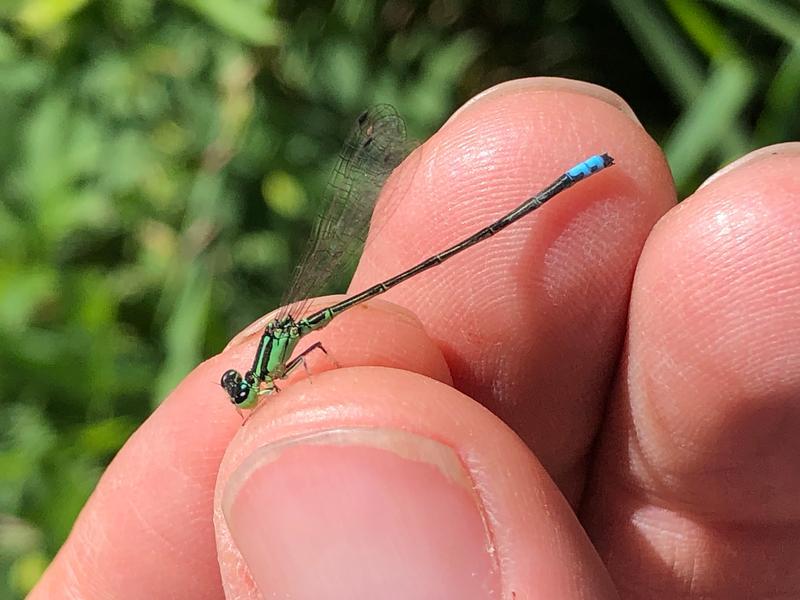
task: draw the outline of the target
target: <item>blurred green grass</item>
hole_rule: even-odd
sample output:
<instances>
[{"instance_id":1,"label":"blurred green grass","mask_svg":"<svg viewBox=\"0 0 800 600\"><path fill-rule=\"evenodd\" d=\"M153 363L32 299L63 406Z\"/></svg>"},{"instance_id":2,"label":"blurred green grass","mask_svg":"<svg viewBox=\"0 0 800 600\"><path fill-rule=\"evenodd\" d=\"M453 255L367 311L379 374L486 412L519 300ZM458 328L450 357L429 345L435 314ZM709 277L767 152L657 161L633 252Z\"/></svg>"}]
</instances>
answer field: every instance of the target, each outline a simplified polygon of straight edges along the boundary
<instances>
[{"instance_id":1,"label":"blurred green grass","mask_svg":"<svg viewBox=\"0 0 800 600\"><path fill-rule=\"evenodd\" d=\"M575 0L538 2L439 0L422 4L408 0L315 2L178 0L8 0L0 5L0 569L0 598L18 598L30 588L64 539L104 466L149 412L196 363L220 350L235 332L276 304L313 219L321 190L352 117L371 102L391 102L407 117L413 136L423 138L471 95L495 83L520 76L553 75L587 79L621 92L666 151L680 191L685 194L723 163L761 145L798 138L800 127L800 8L790 0L610 0L606 3Z\"/></svg>"}]
</instances>

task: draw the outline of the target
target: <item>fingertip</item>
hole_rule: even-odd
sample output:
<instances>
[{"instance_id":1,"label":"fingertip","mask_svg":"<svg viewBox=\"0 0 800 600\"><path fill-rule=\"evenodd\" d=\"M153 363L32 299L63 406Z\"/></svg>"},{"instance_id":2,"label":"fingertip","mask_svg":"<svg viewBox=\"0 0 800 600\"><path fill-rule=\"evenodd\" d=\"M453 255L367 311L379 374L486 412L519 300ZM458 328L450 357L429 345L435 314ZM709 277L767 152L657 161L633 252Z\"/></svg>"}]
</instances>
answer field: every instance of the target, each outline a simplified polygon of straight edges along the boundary
<instances>
[{"instance_id":1,"label":"fingertip","mask_svg":"<svg viewBox=\"0 0 800 600\"><path fill-rule=\"evenodd\" d=\"M733 167L697 191L661 221L648 242L640 262L631 304L628 387L644 439L652 448L648 454L662 466L655 471L672 471L670 490L716 513L744 518L766 518L798 514L787 493L773 496L764 490L782 480L788 489L800 489L788 456L798 452L792 432L800 422L795 405L786 401L800 390L800 297L800 256L797 251L796 233L800 228L800 175L800 155L794 146L788 153L767 149ZM759 495L756 503L740 502L737 495L720 490L735 490ZM680 448L708 448L700 457L691 452L675 452L676 438Z\"/></svg>"},{"instance_id":2,"label":"fingertip","mask_svg":"<svg viewBox=\"0 0 800 600\"><path fill-rule=\"evenodd\" d=\"M693 590L728 597L740 596L745 589L750 597L773 597L777 590L798 590L797 566L798 546L792 525L800 518L796 499L800 493L798 469L800 413L796 399L800 391L800 257L795 233L800 229L800 154L765 149L723 171L661 220L649 238L639 263L631 301L627 350L616 394L600 439L592 485L586 495L584 521L620 588L637 589L650 584L660 598L684 595L689 580Z\"/></svg>"},{"instance_id":3,"label":"fingertip","mask_svg":"<svg viewBox=\"0 0 800 600\"><path fill-rule=\"evenodd\" d=\"M584 459L594 438L622 343L631 281L642 246L655 222L676 203L674 185L662 152L640 125L616 102L577 84L545 88L514 82L469 104L427 141L415 155L413 169L405 164L389 181L386 194L401 193L403 200L366 250L353 282L358 289L400 272L462 240L507 213L578 162L601 152L615 157L615 165L569 189L535 213L447 262L386 293L386 297L413 309L445 354L456 386L494 411L528 442L554 476L581 471L574 462ZM568 488L579 489L582 482L571 481ZM534 393L538 401L534 408L528 400ZM566 427L576 434L563 436Z\"/></svg>"}]
</instances>

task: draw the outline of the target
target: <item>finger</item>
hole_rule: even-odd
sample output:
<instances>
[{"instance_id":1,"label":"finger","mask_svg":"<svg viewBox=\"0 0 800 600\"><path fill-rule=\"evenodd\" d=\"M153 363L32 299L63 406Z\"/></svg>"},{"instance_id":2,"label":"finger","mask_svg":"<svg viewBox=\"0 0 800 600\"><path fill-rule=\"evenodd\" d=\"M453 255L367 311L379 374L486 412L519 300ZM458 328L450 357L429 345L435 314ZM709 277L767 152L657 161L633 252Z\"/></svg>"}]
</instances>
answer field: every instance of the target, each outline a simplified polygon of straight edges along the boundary
<instances>
[{"instance_id":1,"label":"finger","mask_svg":"<svg viewBox=\"0 0 800 600\"><path fill-rule=\"evenodd\" d=\"M800 471L797 459L800 453L800 284L800 255L798 249L800 186L800 144L766 149L713 180L670 214L655 228L641 259L632 296L627 354L611 419L605 429L593 485L584 514L591 533L620 587L632 598L788 598L800 595Z\"/></svg>"},{"instance_id":2,"label":"finger","mask_svg":"<svg viewBox=\"0 0 800 600\"><path fill-rule=\"evenodd\" d=\"M211 359L189 375L126 443L109 466L79 516L68 538L30 596L31 600L71 597L89 600L113 598L119 600L144 598L187 597L202 599L222 599L221 587L214 549L210 499L219 462L225 447L239 425L236 415L221 401L219 393L209 393L223 365L219 359Z\"/></svg>"},{"instance_id":3,"label":"finger","mask_svg":"<svg viewBox=\"0 0 800 600\"><path fill-rule=\"evenodd\" d=\"M533 79L506 83L470 102L412 156L390 180L379 204L393 206L392 214L369 243L350 290L357 291L409 267L494 221L586 156L607 150L617 161L617 165L572 188L535 213L497 235L385 294L387 298L415 312L444 352L457 388L482 402L518 432L572 498L582 482L580 470L597 427L623 337L630 281L642 245L653 224L675 201L672 182L661 152L618 97L596 86L563 80Z\"/></svg>"},{"instance_id":4,"label":"finger","mask_svg":"<svg viewBox=\"0 0 800 600\"><path fill-rule=\"evenodd\" d=\"M220 470L215 511L222 575L229 598L288 597L298 600L326 598L366 599L447 598L611 598L616 597L606 574L567 503L525 445L493 415L451 387L422 376L400 370L368 367L335 370L289 387L251 419L231 443Z\"/></svg>"},{"instance_id":5,"label":"finger","mask_svg":"<svg viewBox=\"0 0 800 600\"><path fill-rule=\"evenodd\" d=\"M223 598L212 521L212 498L217 472L224 450L234 434L241 429L243 424L218 384L221 374L230 367L241 368L253 359L255 340L245 337L221 354L202 364L188 376L126 444L104 474L65 543L30 598L61 598L67 589L73 596L87 599L129 599L174 597L200 599ZM446 367L432 342L426 337L418 321L405 311L379 301L349 316L355 331L367 330L385 344L370 343L363 335L337 346L338 359L344 366L357 360L392 366L403 366L432 377L447 380ZM325 333L336 335L338 326L333 324Z\"/></svg>"}]
</instances>

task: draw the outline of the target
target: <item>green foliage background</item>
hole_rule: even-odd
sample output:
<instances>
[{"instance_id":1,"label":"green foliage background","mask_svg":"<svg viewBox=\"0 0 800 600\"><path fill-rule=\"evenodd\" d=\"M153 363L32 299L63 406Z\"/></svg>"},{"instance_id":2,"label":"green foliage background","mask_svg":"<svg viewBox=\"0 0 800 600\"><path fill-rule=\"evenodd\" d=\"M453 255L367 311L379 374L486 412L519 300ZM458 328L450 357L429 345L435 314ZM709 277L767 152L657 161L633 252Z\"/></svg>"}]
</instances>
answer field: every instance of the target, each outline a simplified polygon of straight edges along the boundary
<instances>
[{"instance_id":1,"label":"green foliage background","mask_svg":"<svg viewBox=\"0 0 800 600\"><path fill-rule=\"evenodd\" d=\"M666 150L680 190L685 193L721 164L761 145L798 138L800 127L800 9L795 0L552 0L525 3L512 0L481 0L293 2L258 0L6 0L0 4L0 573L0 598L18 598L30 588L61 543L108 460L175 383L204 358L220 350L236 331L275 305L309 229L325 179L354 114L375 101L390 102L406 115L413 135L423 139L468 97L496 82L520 76L556 75L590 80L621 92Z\"/></svg>"}]
</instances>

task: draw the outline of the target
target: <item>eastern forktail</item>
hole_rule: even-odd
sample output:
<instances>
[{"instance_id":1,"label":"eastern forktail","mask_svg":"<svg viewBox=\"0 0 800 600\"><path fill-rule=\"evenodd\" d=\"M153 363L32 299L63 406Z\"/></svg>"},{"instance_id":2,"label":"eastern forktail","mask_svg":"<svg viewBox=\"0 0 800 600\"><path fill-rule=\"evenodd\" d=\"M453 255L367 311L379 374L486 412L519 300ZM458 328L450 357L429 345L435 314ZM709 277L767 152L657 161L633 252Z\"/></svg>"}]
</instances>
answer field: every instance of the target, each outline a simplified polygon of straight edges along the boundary
<instances>
[{"instance_id":1,"label":"eastern forktail","mask_svg":"<svg viewBox=\"0 0 800 600\"><path fill-rule=\"evenodd\" d=\"M568 170L548 186L493 223L440 253L436 254L405 271L354 295L302 318L292 316L302 314L305 300L313 296L345 262L353 245L346 238L360 239L367 228L381 187L392 171L405 157L408 151L403 122L391 106L381 105L362 113L353 132L348 139L328 188L328 205L309 241L303 261L299 264L288 292L284 298L284 307L266 326L257 348L252 367L243 375L231 368L222 375L221 384L234 405L242 409L255 409L261 396L279 392L276 381L285 378L301 365L305 365L305 357L314 350L326 351L318 341L291 359L292 354L302 337L329 324L337 315L380 294L480 242L487 239L541 206L550 199L571 186L614 163L608 154L594 155Z\"/></svg>"}]
</instances>

